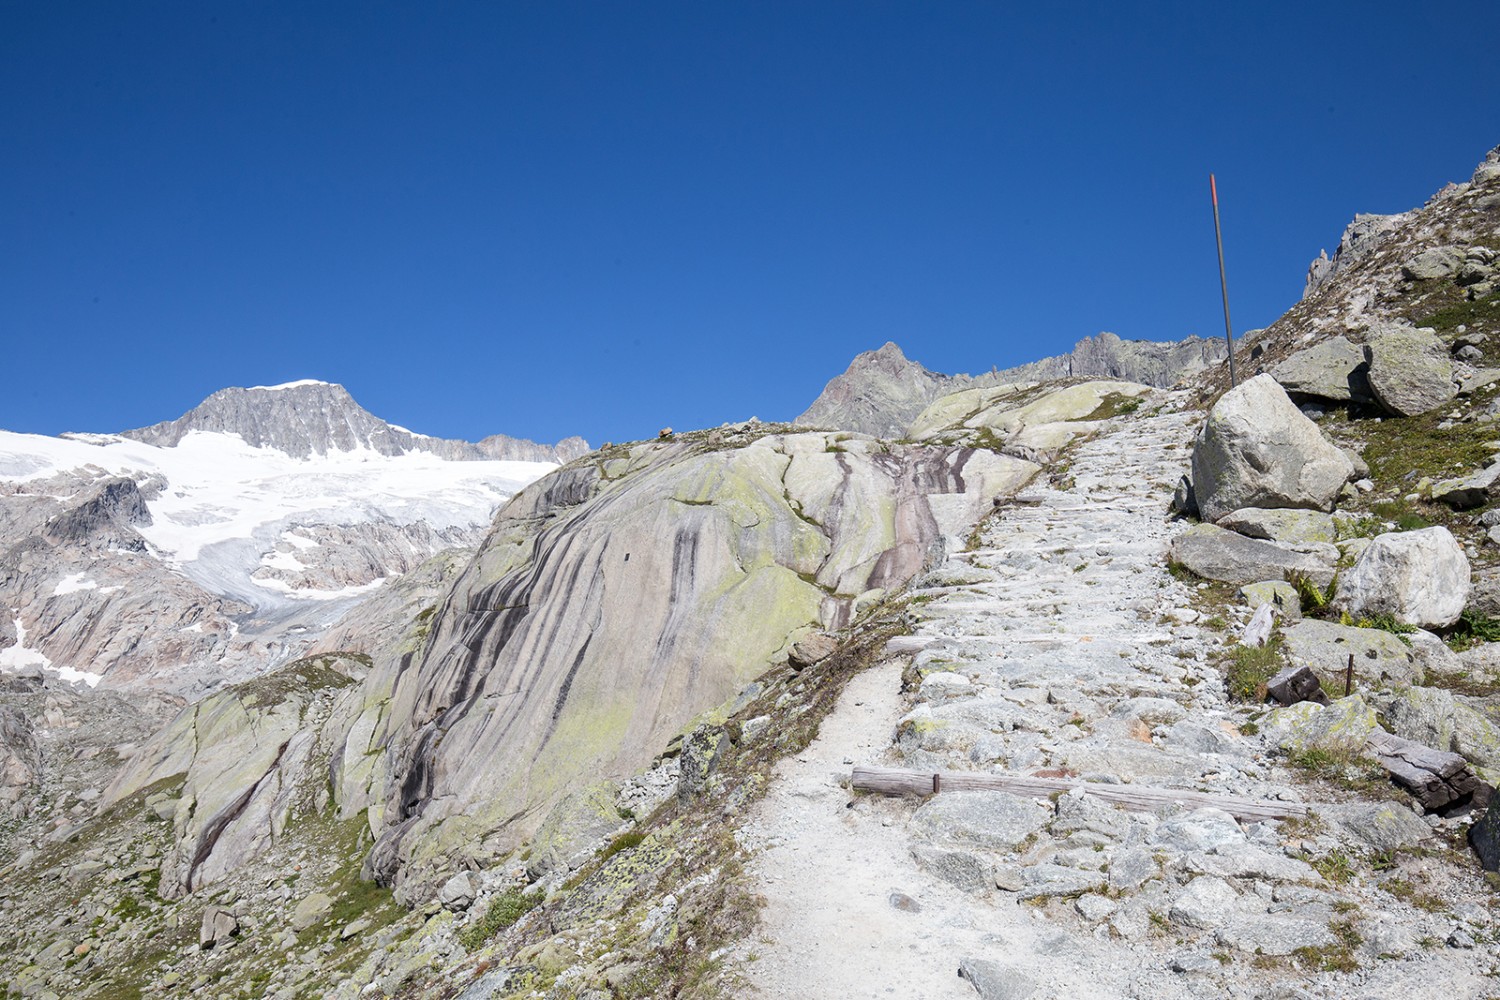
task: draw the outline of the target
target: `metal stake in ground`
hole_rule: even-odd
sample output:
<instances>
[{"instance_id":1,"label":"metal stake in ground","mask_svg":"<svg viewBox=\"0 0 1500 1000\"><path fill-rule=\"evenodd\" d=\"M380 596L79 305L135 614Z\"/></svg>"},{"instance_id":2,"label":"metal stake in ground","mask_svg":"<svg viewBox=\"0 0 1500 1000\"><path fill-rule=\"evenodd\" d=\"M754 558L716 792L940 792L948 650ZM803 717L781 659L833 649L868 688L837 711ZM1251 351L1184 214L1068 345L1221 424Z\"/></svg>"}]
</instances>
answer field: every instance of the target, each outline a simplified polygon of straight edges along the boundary
<instances>
[{"instance_id":1,"label":"metal stake in ground","mask_svg":"<svg viewBox=\"0 0 1500 1000\"><path fill-rule=\"evenodd\" d=\"M1211 172L1210 181L1213 210L1224 311L1227 348L1231 388L1237 384L1237 380L1229 305L1220 220L1215 178Z\"/></svg>"}]
</instances>

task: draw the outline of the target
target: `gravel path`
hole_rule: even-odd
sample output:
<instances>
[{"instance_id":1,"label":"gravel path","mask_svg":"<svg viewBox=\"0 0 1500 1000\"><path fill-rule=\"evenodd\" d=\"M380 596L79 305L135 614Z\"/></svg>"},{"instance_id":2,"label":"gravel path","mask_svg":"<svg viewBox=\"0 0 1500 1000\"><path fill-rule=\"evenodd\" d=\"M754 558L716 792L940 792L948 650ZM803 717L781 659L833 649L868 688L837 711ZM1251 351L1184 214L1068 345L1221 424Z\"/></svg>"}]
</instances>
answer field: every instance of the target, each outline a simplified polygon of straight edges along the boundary
<instances>
[{"instance_id":1,"label":"gravel path","mask_svg":"<svg viewBox=\"0 0 1500 1000\"><path fill-rule=\"evenodd\" d=\"M1336 826L1302 843L1271 822L1243 826L1214 809L1163 815L1124 814L1080 793L1041 805L995 793L948 793L927 802L854 797L841 783L854 763L957 770L1060 771L1086 780L1296 800L1305 792L1267 754L1262 739L1239 732L1245 710L1227 704L1210 653L1220 636L1202 628L1194 589L1166 573L1167 499L1186 466L1195 418L1158 393L1151 413L1124 418L1073 451L1071 468L1031 487L985 526L978 551L956 553L919 584L915 634L892 642L893 659L855 678L807 752L784 763L743 834L757 854L751 870L765 899L761 939L748 945L742 970L761 995L773 998L1072 998L1491 996L1482 951L1440 945L1455 930L1493 937L1493 923L1480 906L1466 924L1397 903L1363 878L1334 887L1299 857L1363 850ZM1356 926L1363 941L1344 953L1358 963L1354 973L1322 972L1294 951L1306 945L1338 953L1340 925ZM914 699L900 693L902 669L910 663L926 678ZM1020 824L1010 843L996 832Z\"/></svg>"}]
</instances>

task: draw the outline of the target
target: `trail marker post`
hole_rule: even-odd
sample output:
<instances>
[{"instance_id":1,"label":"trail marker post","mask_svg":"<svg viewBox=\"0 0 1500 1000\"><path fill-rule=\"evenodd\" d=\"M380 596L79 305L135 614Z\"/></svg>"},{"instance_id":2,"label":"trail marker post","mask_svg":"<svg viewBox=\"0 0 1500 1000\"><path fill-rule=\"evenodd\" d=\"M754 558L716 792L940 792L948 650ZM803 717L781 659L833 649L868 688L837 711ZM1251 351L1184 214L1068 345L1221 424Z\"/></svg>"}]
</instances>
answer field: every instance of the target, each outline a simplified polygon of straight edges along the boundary
<instances>
[{"instance_id":1,"label":"trail marker post","mask_svg":"<svg viewBox=\"0 0 1500 1000\"><path fill-rule=\"evenodd\" d=\"M1218 201L1214 175L1210 173L1210 183L1222 294L1224 310L1226 343L1227 347L1231 388L1237 384L1237 379L1227 286Z\"/></svg>"}]
</instances>

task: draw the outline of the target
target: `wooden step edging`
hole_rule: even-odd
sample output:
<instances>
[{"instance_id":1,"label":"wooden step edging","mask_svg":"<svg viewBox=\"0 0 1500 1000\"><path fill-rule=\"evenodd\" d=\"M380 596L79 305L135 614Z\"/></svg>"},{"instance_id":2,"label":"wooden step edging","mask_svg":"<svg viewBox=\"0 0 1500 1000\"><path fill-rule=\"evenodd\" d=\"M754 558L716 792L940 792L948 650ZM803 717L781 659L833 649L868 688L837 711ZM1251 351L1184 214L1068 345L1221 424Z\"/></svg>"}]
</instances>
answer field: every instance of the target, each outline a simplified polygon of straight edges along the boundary
<instances>
[{"instance_id":1,"label":"wooden step edging","mask_svg":"<svg viewBox=\"0 0 1500 1000\"><path fill-rule=\"evenodd\" d=\"M1309 808L1306 804L1132 785L1089 782L1076 779L1044 778L1004 773L935 771L856 766L850 779L852 789L887 795L929 795L940 792L975 790L994 790L1025 797L1044 798L1078 789L1105 801L1136 811L1153 811L1174 806L1194 809L1208 807L1220 809L1240 820L1254 822L1307 816Z\"/></svg>"}]
</instances>

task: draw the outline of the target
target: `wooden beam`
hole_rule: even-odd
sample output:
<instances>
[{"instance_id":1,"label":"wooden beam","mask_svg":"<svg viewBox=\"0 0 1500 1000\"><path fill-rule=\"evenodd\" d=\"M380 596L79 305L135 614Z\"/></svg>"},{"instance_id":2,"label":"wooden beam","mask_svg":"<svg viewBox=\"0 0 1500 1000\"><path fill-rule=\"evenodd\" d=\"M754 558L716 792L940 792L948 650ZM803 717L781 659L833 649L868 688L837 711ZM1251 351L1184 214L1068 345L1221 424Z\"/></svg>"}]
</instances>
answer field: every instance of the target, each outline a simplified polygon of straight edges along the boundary
<instances>
[{"instance_id":1,"label":"wooden beam","mask_svg":"<svg viewBox=\"0 0 1500 1000\"><path fill-rule=\"evenodd\" d=\"M1218 808L1242 820L1257 821L1306 816L1310 808L1303 804L1133 785L1087 782L1075 779L1041 778L1005 773L916 770L857 766L851 776L851 786L856 790L888 795L930 795L940 786L943 792L973 790L994 790L1025 797L1043 798L1080 788L1101 799L1136 811L1153 811L1174 806L1192 809L1207 807Z\"/></svg>"},{"instance_id":2,"label":"wooden beam","mask_svg":"<svg viewBox=\"0 0 1500 1000\"><path fill-rule=\"evenodd\" d=\"M1428 811L1440 810L1472 798L1481 791L1482 782L1472 773L1465 758L1457 754L1437 750L1378 729L1368 737L1366 746L1397 783L1414 795Z\"/></svg>"}]
</instances>

